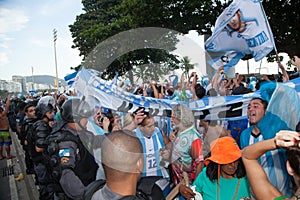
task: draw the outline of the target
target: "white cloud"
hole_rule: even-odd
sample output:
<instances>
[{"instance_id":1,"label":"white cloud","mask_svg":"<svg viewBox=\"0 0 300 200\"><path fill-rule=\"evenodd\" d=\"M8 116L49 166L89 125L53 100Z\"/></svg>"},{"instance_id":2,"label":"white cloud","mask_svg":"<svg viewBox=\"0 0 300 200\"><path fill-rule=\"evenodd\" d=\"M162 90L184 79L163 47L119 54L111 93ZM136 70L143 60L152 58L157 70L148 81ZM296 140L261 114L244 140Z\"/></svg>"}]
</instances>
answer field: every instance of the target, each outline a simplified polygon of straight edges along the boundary
<instances>
[{"instance_id":1,"label":"white cloud","mask_svg":"<svg viewBox=\"0 0 300 200\"><path fill-rule=\"evenodd\" d=\"M4 48L7 49L9 45L8 46L8 42L12 40L13 39L9 37L5 34L0 34L0 48Z\"/></svg>"},{"instance_id":2,"label":"white cloud","mask_svg":"<svg viewBox=\"0 0 300 200\"><path fill-rule=\"evenodd\" d=\"M19 31L25 28L27 23L29 20L29 19L24 13L22 10L14 9L0 8L0 33L5 34L11 32Z\"/></svg>"},{"instance_id":3,"label":"white cloud","mask_svg":"<svg viewBox=\"0 0 300 200\"><path fill-rule=\"evenodd\" d=\"M8 35L10 35L10 33L19 31L25 28L27 23L28 23L29 19L24 13L22 10L14 9L0 8L0 48L5 49L9 49L9 42L14 39ZM4 66L5 65L10 63L9 59L8 58L7 52L1 52L0 55L0 65Z\"/></svg>"},{"instance_id":4,"label":"white cloud","mask_svg":"<svg viewBox=\"0 0 300 200\"><path fill-rule=\"evenodd\" d=\"M63 13L70 9L74 3L73 1L67 0L61 0L59 1L55 0L52 0L48 1L42 5L41 6L39 10L40 15L49 16L61 15L61 13Z\"/></svg>"},{"instance_id":5,"label":"white cloud","mask_svg":"<svg viewBox=\"0 0 300 200\"><path fill-rule=\"evenodd\" d=\"M0 52L0 66L3 66L9 63L9 60L6 53Z\"/></svg>"},{"instance_id":6,"label":"white cloud","mask_svg":"<svg viewBox=\"0 0 300 200\"><path fill-rule=\"evenodd\" d=\"M35 38L31 40L31 42L34 46L35 45L39 47L48 48L50 43L49 40L45 39L39 39Z\"/></svg>"},{"instance_id":7,"label":"white cloud","mask_svg":"<svg viewBox=\"0 0 300 200\"><path fill-rule=\"evenodd\" d=\"M10 79L12 75L19 74L28 74L32 70L27 68L33 65L36 74L44 74L55 75L54 62L53 27L58 30L57 49L57 56L58 72L60 78L71 72L70 67L75 67L81 63L81 58L77 49L72 49L72 39L68 25L74 22L76 15L81 13L82 7L81 0L63 0L33 1L11 0L5 4L1 4L0 9L0 79Z\"/></svg>"}]
</instances>

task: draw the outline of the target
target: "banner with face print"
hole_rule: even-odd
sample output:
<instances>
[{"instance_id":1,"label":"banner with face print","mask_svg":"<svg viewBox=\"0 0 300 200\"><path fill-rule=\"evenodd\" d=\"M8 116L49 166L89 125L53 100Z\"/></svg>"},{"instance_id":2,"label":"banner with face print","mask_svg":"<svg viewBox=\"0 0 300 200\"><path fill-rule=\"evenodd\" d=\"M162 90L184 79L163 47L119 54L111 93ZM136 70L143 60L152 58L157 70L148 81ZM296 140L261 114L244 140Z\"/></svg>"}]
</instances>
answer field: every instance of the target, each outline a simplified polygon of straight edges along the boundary
<instances>
[{"instance_id":1,"label":"banner with face print","mask_svg":"<svg viewBox=\"0 0 300 200\"><path fill-rule=\"evenodd\" d=\"M230 52L231 56L233 50L238 56L242 55L251 54L257 62L269 54L275 47L273 35L270 27L263 10L260 0L239 0L231 3L216 20L215 28L212 35L205 43L205 49L209 52ZM222 65L234 66L237 62L230 63L230 60L228 60L218 63ZM233 56L227 58L238 58Z\"/></svg>"}]
</instances>

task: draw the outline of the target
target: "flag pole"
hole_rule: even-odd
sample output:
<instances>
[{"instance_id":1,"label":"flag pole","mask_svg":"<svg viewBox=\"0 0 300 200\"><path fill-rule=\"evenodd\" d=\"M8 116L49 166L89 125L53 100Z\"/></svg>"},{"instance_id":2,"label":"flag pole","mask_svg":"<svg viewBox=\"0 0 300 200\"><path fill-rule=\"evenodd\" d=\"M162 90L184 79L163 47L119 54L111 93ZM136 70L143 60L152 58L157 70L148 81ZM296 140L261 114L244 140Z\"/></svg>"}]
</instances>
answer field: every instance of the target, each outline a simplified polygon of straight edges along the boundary
<instances>
[{"instance_id":1,"label":"flag pole","mask_svg":"<svg viewBox=\"0 0 300 200\"><path fill-rule=\"evenodd\" d=\"M271 38L270 38L274 46L274 48L276 56L276 61L278 64L278 74L279 72L279 65L281 65L281 64L278 53L275 43L274 38L272 32L270 28L270 26L267 19L266 14L263 8L262 2L263 0L260 1L260 6L264 17L267 28L268 31Z\"/></svg>"},{"instance_id":2,"label":"flag pole","mask_svg":"<svg viewBox=\"0 0 300 200\"><path fill-rule=\"evenodd\" d=\"M270 38L274 46L275 53L276 55L276 59L277 63L281 63L280 62L277 49L275 43L273 35L271 29L270 31L270 26L267 19L266 14L263 8L262 1L260 1L260 5L265 21L267 28L268 31L271 38Z\"/></svg>"}]
</instances>

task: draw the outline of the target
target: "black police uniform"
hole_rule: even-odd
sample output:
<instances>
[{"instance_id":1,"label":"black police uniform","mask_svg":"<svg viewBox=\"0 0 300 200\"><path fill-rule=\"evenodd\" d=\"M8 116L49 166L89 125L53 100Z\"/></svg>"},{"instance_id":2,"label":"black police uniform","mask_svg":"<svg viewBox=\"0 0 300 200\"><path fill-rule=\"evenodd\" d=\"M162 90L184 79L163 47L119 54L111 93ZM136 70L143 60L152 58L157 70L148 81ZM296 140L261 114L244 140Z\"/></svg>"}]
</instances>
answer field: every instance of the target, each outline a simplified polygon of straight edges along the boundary
<instances>
[{"instance_id":1,"label":"black police uniform","mask_svg":"<svg viewBox=\"0 0 300 200\"><path fill-rule=\"evenodd\" d=\"M40 120L33 124L33 135L29 140L29 151L34 164L34 170L36 174L38 179L39 189L40 196L38 197L42 200L53 199L54 194L55 190L53 186L52 187L53 181L51 175L48 168L47 167L47 159L44 157L42 152L36 152L35 147L41 148L45 148L47 147L45 141L46 141L46 137L51 133L51 127L47 124L49 123L42 120Z\"/></svg>"},{"instance_id":2,"label":"black police uniform","mask_svg":"<svg viewBox=\"0 0 300 200\"><path fill-rule=\"evenodd\" d=\"M52 156L50 156L50 165L53 166L52 170L53 178L58 181L64 195L71 199L82 199L86 186L95 180L98 166L94 159L93 155L89 152L83 144L80 139L79 134L87 134L88 131L84 130L85 131L80 133L72 128L65 123L62 127L61 124L65 122L62 122L55 124L51 135L48 139L49 144L47 152L52 152ZM57 195L62 196L62 193Z\"/></svg>"},{"instance_id":3,"label":"black police uniform","mask_svg":"<svg viewBox=\"0 0 300 200\"><path fill-rule=\"evenodd\" d=\"M33 174L34 172L34 165L29 153L28 144L29 143L25 144L25 139L27 142L27 135L30 135L33 130L33 124L38 120L35 118L28 118L26 116L22 124L20 134L19 133L20 142L22 146L25 153L25 157L26 173L29 174Z\"/></svg>"},{"instance_id":4,"label":"black police uniform","mask_svg":"<svg viewBox=\"0 0 300 200\"><path fill-rule=\"evenodd\" d=\"M49 121L53 119L49 119L45 121L41 119L46 118L46 114L48 111L55 110L51 104L44 105L46 104L39 104L35 109L35 114L39 120L35 122L32 126L32 131L27 136L28 144L28 148L29 154L34 164L34 170L38 180L39 188L39 199L44 200L53 199L55 190L53 180L49 171L48 165L46 157L44 157L43 152L37 152L36 147L44 149L47 147L46 142L46 137L50 134L52 129L49 125Z\"/></svg>"},{"instance_id":5,"label":"black police uniform","mask_svg":"<svg viewBox=\"0 0 300 200\"><path fill-rule=\"evenodd\" d=\"M98 166L94 159L93 155L87 150L86 145L82 144L81 136L94 135L79 124L82 118L87 118L92 115L92 111L87 102L78 98L73 98L68 100L62 105L61 112L62 121L54 124L52 132L48 139L48 144L47 153L49 156L50 162L49 166L51 166L53 178L59 183L63 193L58 194L59 197L66 196L71 199L82 199L84 194L85 187L90 183L96 179L96 174ZM80 126L82 131L75 130L68 125L69 121L71 123L75 123ZM94 140L84 139L87 141L92 141Z\"/></svg>"}]
</instances>

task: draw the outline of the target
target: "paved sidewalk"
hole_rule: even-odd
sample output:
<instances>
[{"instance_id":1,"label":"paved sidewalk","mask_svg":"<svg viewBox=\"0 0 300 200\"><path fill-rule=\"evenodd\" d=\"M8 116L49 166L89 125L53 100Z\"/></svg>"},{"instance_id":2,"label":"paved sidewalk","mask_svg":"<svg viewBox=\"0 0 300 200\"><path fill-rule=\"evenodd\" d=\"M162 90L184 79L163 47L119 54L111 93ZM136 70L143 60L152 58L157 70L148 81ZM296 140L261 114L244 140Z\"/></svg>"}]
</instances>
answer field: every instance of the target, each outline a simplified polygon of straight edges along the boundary
<instances>
[{"instance_id":1,"label":"paved sidewalk","mask_svg":"<svg viewBox=\"0 0 300 200\"><path fill-rule=\"evenodd\" d=\"M11 133L13 143L11 147L11 154L17 157L12 159L7 160L7 159L0 160L0 200L10 200L8 199L15 200L38 200L38 191L36 186L34 183L34 177L31 175L26 175L26 171L24 157L24 152L16 136L16 133L12 132ZM25 177L22 181L16 181L15 178L19 176L20 173L23 173ZM4 154L5 156L5 149Z\"/></svg>"}]
</instances>

